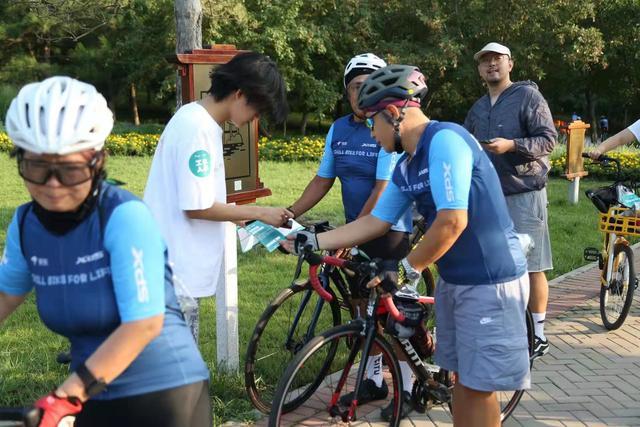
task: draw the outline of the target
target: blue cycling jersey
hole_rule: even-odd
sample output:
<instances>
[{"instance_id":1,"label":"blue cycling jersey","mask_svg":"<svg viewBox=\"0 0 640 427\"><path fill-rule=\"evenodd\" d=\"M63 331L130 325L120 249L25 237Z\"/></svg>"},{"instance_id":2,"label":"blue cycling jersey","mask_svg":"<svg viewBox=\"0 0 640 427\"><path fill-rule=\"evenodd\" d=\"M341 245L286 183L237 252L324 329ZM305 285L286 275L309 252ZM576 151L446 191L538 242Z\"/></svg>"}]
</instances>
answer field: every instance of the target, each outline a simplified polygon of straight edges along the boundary
<instances>
[{"instance_id":1,"label":"blue cycling jersey","mask_svg":"<svg viewBox=\"0 0 640 427\"><path fill-rule=\"evenodd\" d=\"M392 181L384 192L372 214L383 221L393 223L409 204L415 201L418 211L425 219L428 227L432 224L439 210L446 209L462 209L468 211L468 225L454 244L442 258L436 262L440 274L445 281L452 284L466 285L503 283L517 278L526 273L526 261L512 223L495 169L479 143L462 127L453 123L431 121L419 141L415 154L410 158L405 155L398 161Z\"/></svg>"},{"instance_id":2,"label":"blue cycling jersey","mask_svg":"<svg viewBox=\"0 0 640 427\"><path fill-rule=\"evenodd\" d=\"M3 260L0 264L0 291L13 295L23 295L35 288L37 309L42 320L49 329L68 338L71 343L72 369L85 361L120 324L164 314L164 322L161 334L149 343L128 368L94 399L111 399L136 395L172 388L208 379L209 373L183 317L173 288L165 244L149 211L141 201L126 191L103 183L97 206L79 225L63 235L52 234L44 228L34 213L31 203L19 207L10 223Z\"/></svg>"},{"instance_id":3,"label":"blue cycling jersey","mask_svg":"<svg viewBox=\"0 0 640 427\"><path fill-rule=\"evenodd\" d=\"M371 137L371 133L365 124L354 121L352 113L335 121L327 134L324 153L317 175L324 178L340 178L342 190L342 199L347 223L355 220L361 212L373 189L377 180L390 180L398 157L395 153L386 153L377 142ZM391 230L410 232L412 227L412 221L411 210L409 209L394 224Z\"/></svg>"}]
</instances>

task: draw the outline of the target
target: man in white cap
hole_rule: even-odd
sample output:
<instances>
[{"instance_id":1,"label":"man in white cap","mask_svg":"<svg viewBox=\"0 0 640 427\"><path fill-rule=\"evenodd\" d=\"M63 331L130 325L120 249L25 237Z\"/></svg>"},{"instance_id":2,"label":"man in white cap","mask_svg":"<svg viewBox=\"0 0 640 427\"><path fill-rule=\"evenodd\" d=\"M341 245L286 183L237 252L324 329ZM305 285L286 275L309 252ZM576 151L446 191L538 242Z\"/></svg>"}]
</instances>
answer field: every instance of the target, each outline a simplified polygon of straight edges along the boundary
<instances>
[{"instance_id":1,"label":"man in white cap","mask_svg":"<svg viewBox=\"0 0 640 427\"><path fill-rule=\"evenodd\" d=\"M548 298L548 283L544 272L553 268L547 217L547 198L546 191L547 175L550 168L549 156L557 140L557 135L548 105L533 81L512 82L510 78L513 62L510 49L502 44L490 42L474 55L480 76L486 84L489 93L477 100L468 113L463 126L483 144L498 173L509 210L517 232L530 235L535 245L527 257L531 291L529 305L534 320L535 330L534 357L539 357L549 352L549 345L544 333L544 323Z\"/></svg>"}]
</instances>

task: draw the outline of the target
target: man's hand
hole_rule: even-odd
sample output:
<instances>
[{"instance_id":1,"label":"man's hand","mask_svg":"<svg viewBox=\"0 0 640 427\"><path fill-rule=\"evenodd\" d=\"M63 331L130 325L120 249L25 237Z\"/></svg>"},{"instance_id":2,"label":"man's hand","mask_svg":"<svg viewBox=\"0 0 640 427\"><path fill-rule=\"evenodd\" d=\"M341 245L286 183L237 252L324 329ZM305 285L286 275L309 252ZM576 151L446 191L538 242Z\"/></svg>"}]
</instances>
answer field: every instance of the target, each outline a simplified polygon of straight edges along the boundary
<instances>
[{"instance_id":1,"label":"man's hand","mask_svg":"<svg viewBox=\"0 0 640 427\"><path fill-rule=\"evenodd\" d=\"M394 293L398 288L398 264L397 260L385 260L379 263L381 270L381 272L367 283L367 288L373 288L379 286L381 286L384 291L388 293Z\"/></svg>"},{"instance_id":2,"label":"man's hand","mask_svg":"<svg viewBox=\"0 0 640 427\"><path fill-rule=\"evenodd\" d=\"M368 289L376 286L381 285L386 292L395 292L400 287L407 287L415 291L422 274L413 268L406 257L399 262L395 260L384 260L380 265L382 272L376 277L371 280L367 285Z\"/></svg>"},{"instance_id":3,"label":"man's hand","mask_svg":"<svg viewBox=\"0 0 640 427\"><path fill-rule=\"evenodd\" d=\"M516 152L515 140L510 140L503 138L493 138L489 144L483 144L483 146L486 150L491 152L495 154L502 154L508 152Z\"/></svg>"},{"instance_id":4,"label":"man's hand","mask_svg":"<svg viewBox=\"0 0 640 427\"><path fill-rule=\"evenodd\" d=\"M266 223L275 227L279 227L290 219L293 218L293 214L287 210L283 208L265 207L260 207L260 211L258 219L265 223Z\"/></svg>"},{"instance_id":5,"label":"man's hand","mask_svg":"<svg viewBox=\"0 0 640 427\"><path fill-rule=\"evenodd\" d=\"M597 148L594 149L587 153L591 159L596 160L598 160L603 153L602 152L602 151Z\"/></svg>"},{"instance_id":6,"label":"man's hand","mask_svg":"<svg viewBox=\"0 0 640 427\"><path fill-rule=\"evenodd\" d=\"M82 409L82 404L78 398L61 398L52 393L39 399L34 406L41 410L42 415L38 427L57 427L61 420L67 416L72 416L78 414Z\"/></svg>"},{"instance_id":7,"label":"man's hand","mask_svg":"<svg viewBox=\"0 0 640 427\"><path fill-rule=\"evenodd\" d=\"M282 240L280 243L281 246L290 253L294 254L299 255L305 247L309 246L312 251L316 251L320 249L318 243L317 234L310 231L303 230L288 235L286 240Z\"/></svg>"}]
</instances>

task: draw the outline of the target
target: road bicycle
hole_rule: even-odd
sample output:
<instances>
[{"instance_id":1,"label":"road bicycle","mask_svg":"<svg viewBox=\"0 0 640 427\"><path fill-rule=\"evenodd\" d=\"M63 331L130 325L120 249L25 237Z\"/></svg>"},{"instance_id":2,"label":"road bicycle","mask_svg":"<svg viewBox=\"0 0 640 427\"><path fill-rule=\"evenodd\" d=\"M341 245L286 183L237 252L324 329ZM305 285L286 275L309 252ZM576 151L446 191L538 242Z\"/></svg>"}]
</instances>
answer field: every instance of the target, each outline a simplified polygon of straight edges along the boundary
<instances>
[{"instance_id":1,"label":"road bicycle","mask_svg":"<svg viewBox=\"0 0 640 427\"><path fill-rule=\"evenodd\" d=\"M607 330L615 330L622 326L629 312L633 299L634 292L638 285L634 264L634 254L626 237L633 236L640 236L640 220L635 209L630 209L623 204L636 197L633 191L634 185L621 179L620 161L617 159L606 156L601 156L595 161L605 168L614 163L617 169L615 182L611 185L585 191L585 193L599 211L598 229L603 233L602 249L590 247L584 249L584 259L588 261L597 261L601 271L600 278L601 285L600 292L600 313L603 324ZM582 156L588 158L587 153Z\"/></svg>"},{"instance_id":2,"label":"road bicycle","mask_svg":"<svg viewBox=\"0 0 640 427\"><path fill-rule=\"evenodd\" d=\"M319 332L341 324L344 320L355 318L357 309L355 301L361 298L358 284L361 279L356 272L340 266L321 264L313 266L313 276L317 276L320 287L314 289L310 278L300 278L304 258L301 254L298 260L291 286L281 291L268 305L257 322L248 344L245 360L245 388L252 403L257 409L266 414L270 411L274 390L286 366L297 353ZM355 249L332 252L338 259L367 259L366 253ZM428 269L424 271L419 290L423 293L432 292L434 280L431 273ZM319 233L333 228L326 221L308 227L310 231ZM413 239L418 241L424 232L419 229L413 233ZM283 406L285 412L295 408L295 402ZM331 295L330 299L319 298L318 294Z\"/></svg>"},{"instance_id":3,"label":"road bicycle","mask_svg":"<svg viewBox=\"0 0 640 427\"><path fill-rule=\"evenodd\" d=\"M358 317L347 324L334 327L313 338L299 351L288 365L277 386L269 418L269 426L292 425L326 425L336 422L351 422L363 417L370 422L382 420L392 426L399 425L403 401L400 397L403 388L397 353L401 352L413 370L416 379L411 392L411 404L416 411L425 412L435 405L446 405L451 411L452 391L456 376L429 362L428 354L420 349L420 339L415 347L413 338L401 338L392 334L381 335L378 325L385 324L389 328L388 315L398 324L407 324L405 313L399 311L389 294L383 296L376 290L369 293L366 315ZM341 397L351 393L357 397L366 371L367 356L374 343L381 350L383 359L383 375L389 391L386 397L358 407L356 398L350 404L341 402ZM306 251L303 256L310 265L311 282L320 286L313 266L321 265L344 266L359 273L364 277L372 277L379 273L375 262L355 262L329 256L322 256ZM503 421L510 416L523 394L523 389L497 393ZM526 323L530 362L532 364L533 334L533 320L527 310ZM417 300L420 305L434 305L434 297L422 296ZM323 297L331 302L332 295L324 292ZM285 410L287 405L293 406L295 410Z\"/></svg>"}]
</instances>

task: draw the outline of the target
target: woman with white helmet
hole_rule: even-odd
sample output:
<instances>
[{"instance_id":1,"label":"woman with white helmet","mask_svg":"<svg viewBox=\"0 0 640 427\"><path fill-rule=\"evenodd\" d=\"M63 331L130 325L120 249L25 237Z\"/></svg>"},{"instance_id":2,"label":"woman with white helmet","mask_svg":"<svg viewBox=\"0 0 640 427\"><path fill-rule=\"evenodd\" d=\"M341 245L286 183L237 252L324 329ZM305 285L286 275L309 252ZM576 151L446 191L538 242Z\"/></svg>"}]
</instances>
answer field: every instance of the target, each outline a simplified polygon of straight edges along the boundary
<instances>
[{"instance_id":1,"label":"woman with white helmet","mask_svg":"<svg viewBox=\"0 0 640 427\"><path fill-rule=\"evenodd\" d=\"M347 223L368 215L372 210L391 178L398 157L397 153L387 153L371 135L371 131L365 124L366 119L364 111L358 107L357 99L361 87L369 75L386 66L386 62L372 53L365 53L353 57L345 67L343 81L346 94L353 112L336 120L332 125L327 135L324 153L318 172L305 189L302 195L288 208L296 217L301 215L316 205L330 190L336 177L341 180L342 198ZM385 235L358 246L371 258L392 259L400 260L407 255L410 249L409 236L412 226L412 218L410 209ZM367 365L367 378L360 389L359 404L386 398L388 390L381 373L382 354L372 354ZM406 361L401 361L401 369L408 379L404 382L410 387L411 370ZM348 405L352 396L345 396L343 404ZM366 298L362 298L362 309L366 309Z\"/></svg>"},{"instance_id":2,"label":"woman with white helmet","mask_svg":"<svg viewBox=\"0 0 640 427\"><path fill-rule=\"evenodd\" d=\"M30 291L35 290L37 308L41 319L49 329L68 338L71 343L71 374L49 394L35 402L42 415L40 426L56 426L65 416L76 416L75 426L211 426L207 368L186 325L174 292L165 244L149 211L141 201L128 192L105 182L103 145L113 125L113 117L103 97L93 86L68 77L53 77L40 82L26 85L12 102L6 116L6 129L15 146L18 170L33 200L17 208L9 227L4 253L0 266L0 323L23 302Z\"/></svg>"}]
</instances>

